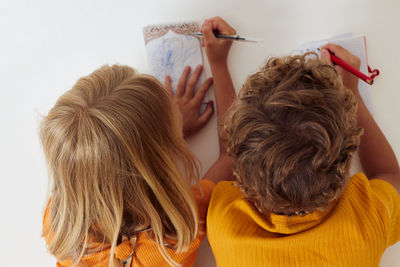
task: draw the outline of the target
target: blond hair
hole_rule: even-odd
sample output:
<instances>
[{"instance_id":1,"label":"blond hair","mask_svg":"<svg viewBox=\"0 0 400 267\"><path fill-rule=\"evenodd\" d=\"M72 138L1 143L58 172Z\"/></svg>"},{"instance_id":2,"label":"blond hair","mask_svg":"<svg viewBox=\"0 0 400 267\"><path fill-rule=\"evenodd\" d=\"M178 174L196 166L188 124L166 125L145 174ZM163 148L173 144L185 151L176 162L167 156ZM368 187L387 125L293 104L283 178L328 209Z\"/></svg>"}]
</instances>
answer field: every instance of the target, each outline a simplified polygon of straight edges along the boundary
<instances>
[{"instance_id":1,"label":"blond hair","mask_svg":"<svg viewBox=\"0 0 400 267\"><path fill-rule=\"evenodd\" d=\"M194 158L188 149L178 125L176 110L172 105L171 98L163 87L154 77L136 73L131 67L114 65L105 66L78 80L74 87L59 98L56 104L42 121L40 131L41 141L48 164L52 183L51 191L50 214L51 227L44 232L45 236L51 233L52 237L48 245L49 250L58 260L71 259L77 264L92 241L111 244L111 255L123 236L132 236L139 231L151 228L152 234L166 259L173 263L165 248L165 236L172 237L177 240L172 246L177 252L186 251L198 232L198 223L197 209L189 186L190 182L186 178L198 180L198 171ZM182 164L185 170L185 176L178 169ZM110 256L110 266L115 261Z\"/></svg>"},{"instance_id":2,"label":"blond hair","mask_svg":"<svg viewBox=\"0 0 400 267\"><path fill-rule=\"evenodd\" d=\"M326 207L335 199L339 197L349 180L349 169L353 153L357 150L362 130L356 126L356 106L355 99L351 91L345 88L335 68L322 63L314 53L303 55L269 59L262 69L249 77L241 89L237 100L230 109L226 122L226 129L228 137L228 150L234 158L234 172L246 196L262 213L271 212L289 215L303 215Z\"/></svg>"}]
</instances>

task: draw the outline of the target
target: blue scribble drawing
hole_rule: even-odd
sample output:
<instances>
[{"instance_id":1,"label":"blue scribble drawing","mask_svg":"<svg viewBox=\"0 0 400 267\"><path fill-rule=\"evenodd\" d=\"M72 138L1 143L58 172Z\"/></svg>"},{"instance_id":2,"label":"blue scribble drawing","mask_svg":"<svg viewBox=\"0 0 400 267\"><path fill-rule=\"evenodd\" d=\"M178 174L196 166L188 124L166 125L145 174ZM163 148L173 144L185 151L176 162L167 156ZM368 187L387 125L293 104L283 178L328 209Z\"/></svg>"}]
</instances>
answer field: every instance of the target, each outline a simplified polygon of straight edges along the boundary
<instances>
[{"instance_id":1,"label":"blue scribble drawing","mask_svg":"<svg viewBox=\"0 0 400 267\"><path fill-rule=\"evenodd\" d=\"M146 46L146 51L151 73L163 83L164 83L166 74L167 75L171 76L172 86L175 91L179 79L185 67L189 65L193 71L199 64L202 64L201 48L199 40L197 38L187 35L177 34L171 31L160 38L150 41ZM199 86L206 79L203 72L198 83Z\"/></svg>"}]
</instances>

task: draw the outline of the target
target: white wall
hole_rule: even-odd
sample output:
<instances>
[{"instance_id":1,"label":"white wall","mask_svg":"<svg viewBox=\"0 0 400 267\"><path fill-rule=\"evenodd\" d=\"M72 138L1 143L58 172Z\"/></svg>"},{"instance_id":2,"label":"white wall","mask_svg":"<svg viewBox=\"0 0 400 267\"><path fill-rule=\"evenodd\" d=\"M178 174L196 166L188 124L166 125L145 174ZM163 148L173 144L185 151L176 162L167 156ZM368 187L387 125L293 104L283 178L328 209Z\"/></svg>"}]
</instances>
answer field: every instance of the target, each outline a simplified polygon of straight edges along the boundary
<instances>
[{"instance_id":1,"label":"white wall","mask_svg":"<svg viewBox=\"0 0 400 267\"><path fill-rule=\"evenodd\" d=\"M304 1L271 0L267 1L209 0L194 1L184 0L153 1L103 0L58 1L52 0L0 0L0 7L0 138L0 203L1 207L0 232L0 256L1 266L26 266L28 262L33 266L54 266L54 259L47 254L44 243L40 237L41 229L41 210L45 201L47 174L37 135L39 116L45 114L63 92L69 89L79 77L106 63L128 64L143 72L147 70L141 29L145 24L186 20L203 20L208 17L220 15L233 25L240 34L265 39L262 44L235 43L230 53L230 65L235 87L239 87L249 73L255 71L266 57L289 52L302 43L346 32L364 33L367 37L369 61L372 66L380 69L382 73L373 86L372 98L376 120L389 140L398 158L400 158L399 90L400 78L398 71L400 60L399 44L400 2L393 0L376 1L370 0ZM206 169L217 156L216 122L215 117L203 132L190 142ZM400 266L400 244L387 249L380 266ZM204 244L198 266L210 266L212 259ZM200 149L207 142L209 150Z\"/></svg>"}]
</instances>

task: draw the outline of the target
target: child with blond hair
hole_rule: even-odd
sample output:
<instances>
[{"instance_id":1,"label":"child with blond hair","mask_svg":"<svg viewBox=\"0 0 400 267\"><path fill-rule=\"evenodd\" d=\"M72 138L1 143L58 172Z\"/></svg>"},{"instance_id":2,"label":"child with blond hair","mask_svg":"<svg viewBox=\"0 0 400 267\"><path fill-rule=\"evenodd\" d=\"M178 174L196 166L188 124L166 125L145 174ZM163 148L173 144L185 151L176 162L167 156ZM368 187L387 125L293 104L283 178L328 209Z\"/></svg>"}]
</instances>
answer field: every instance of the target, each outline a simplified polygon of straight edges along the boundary
<instances>
[{"instance_id":1,"label":"child with blond hair","mask_svg":"<svg viewBox=\"0 0 400 267\"><path fill-rule=\"evenodd\" d=\"M321 49L321 59L315 54L309 54L269 59L262 69L249 77L240 91L237 99L228 113L226 121L226 130L228 137L228 151L234 159L233 169L237 182L220 182L214 189L208 210L207 223L208 238L218 266L378 266L384 249L400 240L400 174L399 165L389 144L367 109L358 91L358 79L340 67L331 65L329 51L358 69L361 61L342 47L329 44ZM364 173L350 176L349 171L352 158L358 149Z\"/></svg>"},{"instance_id":2,"label":"child with blond hair","mask_svg":"<svg viewBox=\"0 0 400 267\"><path fill-rule=\"evenodd\" d=\"M224 117L225 111L233 101L235 94L227 66L227 56L232 42L211 38L212 30L227 34L235 34L234 30L218 17L205 21L203 33L210 38L204 41L214 80L209 79L195 92L195 87L202 70L200 65L189 79L190 68L185 69L177 87L176 94L172 96L171 80L166 76L165 87L152 76L140 74L130 67L117 65L105 66L78 80L74 87L59 98L55 105L41 123L40 136L49 169L51 195L44 214L43 231L49 250L57 259L57 266L192 266L200 243L205 235L205 220L209 198L217 178L231 178L231 162L226 153L225 144L220 140L220 156L199 183L197 165L183 138L198 132L213 114L212 102L203 114L199 115L200 106L208 89L214 82L219 123Z\"/></svg>"}]
</instances>

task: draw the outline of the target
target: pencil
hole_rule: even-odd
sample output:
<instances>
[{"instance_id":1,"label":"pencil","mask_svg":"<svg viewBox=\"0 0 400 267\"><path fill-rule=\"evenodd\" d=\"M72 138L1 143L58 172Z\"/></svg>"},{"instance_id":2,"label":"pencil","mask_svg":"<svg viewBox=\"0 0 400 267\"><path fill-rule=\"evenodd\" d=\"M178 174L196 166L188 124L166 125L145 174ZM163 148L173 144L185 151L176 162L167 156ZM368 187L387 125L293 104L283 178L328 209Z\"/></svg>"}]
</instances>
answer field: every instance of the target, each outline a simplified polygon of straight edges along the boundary
<instances>
[{"instance_id":1,"label":"pencil","mask_svg":"<svg viewBox=\"0 0 400 267\"><path fill-rule=\"evenodd\" d=\"M219 39L225 39L235 41L253 42L260 42L263 40L259 39L253 38L241 36L239 35L229 35L215 34L215 37ZM198 37L203 37L203 34L200 32L194 32L196 33L191 33L187 34L190 35Z\"/></svg>"},{"instance_id":2,"label":"pencil","mask_svg":"<svg viewBox=\"0 0 400 267\"><path fill-rule=\"evenodd\" d=\"M332 53L329 51L330 53L331 61L336 64L342 67L351 73L364 81L370 85L374 84L373 83L373 79L353 67L352 66L341 59L337 57Z\"/></svg>"}]
</instances>

